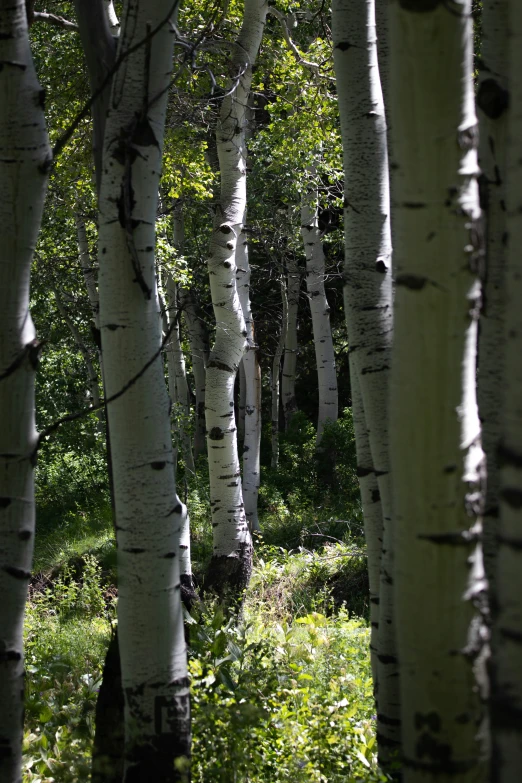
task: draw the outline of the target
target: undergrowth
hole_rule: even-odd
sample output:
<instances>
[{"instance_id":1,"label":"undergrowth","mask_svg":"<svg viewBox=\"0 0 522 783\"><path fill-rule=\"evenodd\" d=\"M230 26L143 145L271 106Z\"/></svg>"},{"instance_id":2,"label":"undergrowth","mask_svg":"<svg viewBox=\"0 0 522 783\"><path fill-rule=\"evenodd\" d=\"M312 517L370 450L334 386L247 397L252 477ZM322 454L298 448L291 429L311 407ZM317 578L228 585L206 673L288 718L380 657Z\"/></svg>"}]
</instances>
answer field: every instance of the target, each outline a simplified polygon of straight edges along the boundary
<instances>
[{"instance_id":1,"label":"undergrowth","mask_svg":"<svg viewBox=\"0 0 522 783\"><path fill-rule=\"evenodd\" d=\"M192 690L194 783L328 783L384 780L377 769L367 621L367 577L351 420L346 412L341 421L327 429L327 452L316 458L312 428L297 416L290 432L282 435L280 470L264 469L260 505L263 533L256 543L253 574L240 617L225 613L217 603L207 601L189 617L189 669ZM65 468L47 467L43 474L50 496L38 489L44 513L36 537L35 571L26 618L27 705L24 750L24 783L85 783L89 778L95 707L106 647L115 623L115 559L110 510L105 489L82 506L66 493L60 498L56 482L63 480ZM190 516L196 581L200 580L211 552L208 482L203 459L197 474L185 487ZM325 462L330 473L325 481Z\"/></svg>"}]
</instances>

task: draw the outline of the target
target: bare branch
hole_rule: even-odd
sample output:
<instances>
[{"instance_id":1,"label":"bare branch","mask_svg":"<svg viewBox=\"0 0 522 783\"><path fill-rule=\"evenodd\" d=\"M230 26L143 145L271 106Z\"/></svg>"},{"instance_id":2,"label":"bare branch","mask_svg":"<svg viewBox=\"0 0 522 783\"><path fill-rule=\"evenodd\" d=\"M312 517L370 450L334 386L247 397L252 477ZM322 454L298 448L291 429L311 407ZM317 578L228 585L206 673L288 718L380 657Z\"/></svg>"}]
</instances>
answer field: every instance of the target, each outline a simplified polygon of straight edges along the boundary
<instances>
[{"instance_id":1,"label":"bare branch","mask_svg":"<svg viewBox=\"0 0 522 783\"><path fill-rule=\"evenodd\" d=\"M68 20L61 16L45 12L38 12L32 11L31 21L38 21L45 22L54 26L69 30L78 31L79 29L77 24Z\"/></svg>"}]
</instances>

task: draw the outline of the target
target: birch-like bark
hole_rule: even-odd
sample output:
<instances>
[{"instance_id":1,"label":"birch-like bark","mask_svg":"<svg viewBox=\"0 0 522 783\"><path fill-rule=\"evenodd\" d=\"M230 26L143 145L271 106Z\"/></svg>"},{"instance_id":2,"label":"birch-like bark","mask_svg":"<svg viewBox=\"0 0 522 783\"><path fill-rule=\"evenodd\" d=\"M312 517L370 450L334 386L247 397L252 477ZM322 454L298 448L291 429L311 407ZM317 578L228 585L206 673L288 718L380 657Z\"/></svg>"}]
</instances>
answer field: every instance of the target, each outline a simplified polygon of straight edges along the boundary
<instances>
[{"instance_id":1,"label":"birch-like bark","mask_svg":"<svg viewBox=\"0 0 522 783\"><path fill-rule=\"evenodd\" d=\"M184 778L175 761L190 756L190 725L189 696L180 590L179 542L183 508L176 495L170 423L170 408L161 359L161 322L154 263L155 225L168 84L172 65L173 33L168 21L174 10L172 0L149 0L146 7L137 0L127 0L119 44L121 52L142 41L114 76L105 129L99 223L99 276L100 318L106 394L111 397L128 385L127 391L108 406L113 463L119 574L118 624L123 689L125 696L125 755L124 782L153 779L170 783Z\"/></svg>"},{"instance_id":2,"label":"birch-like bark","mask_svg":"<svg viewBox=\"0 0 522 783\"><path fill-rule=\"evenodd\" d=\"M291 419L297 408L295 387L298 349L298 339L297 335L299 300L300 295L301 277L298 266L294 258L290 257L287 261L286 289L283 295L287 301L288 320L284 350L281 386L281 395L285 421L285 429L288 430Z\"/></svg>"},{"instance_id":3,"label":"birch-like bark","mask_svg":"<svg viewBox=\"0 0 522 783\"><path fill-rule=\"evenodd\" d=\"M111 33L113 37L118 38L121 30L120 23L118 18L114 7L113 0L103 0L104 4L106 17Z\"/></svg>"},{"instance_id":4,"label":"birch-like bark","mask_svg":"<svg viewBox=\"0 0 522 783\"><path fill-rule=\"evenodd\" d=\"M484 697L485 626L482 617L485 589L480 541L480 517L484 464L475 391L476 347L480 289L477 271L480 248L478 244L477 127L472 76L471 0L461 0L450 5L424 3L421 11L410 2L396 0L391 7L392 95L392 131L397 165L395 187L395 310L390 409L391 460L393 464L395 588L397 648L400 663L404 782L409 783L478 782L488 779Z\"/></svg>"},{"instance_id":5,"label":"birch-like bark","mask_svg":"<svg viewBox=\"0 0 522 783\"><path fill-rule=\"evenodd\" d=\"M193 294L189 289L180 288L180 306L183 310L192 359L192 371L194 376L195 398L195 429L193 445L194 458L206 451L205 403L206 383L206 370L209 354L209 340L208 331L196 306Z\"/></svg>"},{"instance_id":6,"label":"birch-like bark","mask_svg":"<svg viewBox=\"0 0 522 783\"><path fill-rule=\"evenodd\" d=\"M316 443L320 444L324 428L327 421L335 422L338 417L338 398L336 368L329 314L330 309L327 300L324 287L325 275L325 262L321 236L318 224L318 200L315 167L310 165L308 172L308 183L302 193L301 214L301 229L306 259L306 281L311 313L318 380L319 402Z\"/></svg>"},{"instance_id":7,"label":"birch-like bark","mask_svg":"<svg viewBox=\"0 0 522 783\"><path fill-rule=\"evenodd\" d=\"M345 309L350 350L350 375L359 385L371 452L371 462L377 482L383 518L383 545L379 594L378 679L378 724L379 760L384 767L394 758L400 744L400 716L398 666L396 653L393 602L393 563L391 482L388 434L388 405L390 358L393 325L392 300L390 215L386 125L377 58L374 0L336 0L333 5L334 58L341 123L345 180L345 285L344 289ZM376 508L372 506L371 529ZM361 443L361 453L365 455L365 447Z\"/></svg>"},{"instance_id":8,"label":"birch-like bark","mask_svg":"<svg viewBox=\"0 0 522 783\"><path fill-rule=\"evenodd\" d=\"M93 120L93 151L94 155L97 190L99 195L101 180L105 125L111 89L110 82L106 83L107 74L114 65L116 57L117 40L111 31L106 10L106 0L74 0L80 36L87 62L90 85L92 96L97 95L91 109Z\"/></svg>"},{"instance_id":9,"label":"birch-like bark","mask_svg":"<svg viewBox=\"0 0 522 783\"><path fill-rule=\"evenodd\" d=\"M34 470L37 441L35 421L34 381L40 351L29 310L31 263L41 221L51 157L43 110L43 92L36 77L29 46L26 10L23 0L0 0L0 224L2 228L2 241L0 245L0 408L2 412L0 428L0 609L0 780L4 783L19 783L21 779L24 703L23 623L28 584L32 565L34 534Z\"/></svg>"},{"instance_id":10,"label":"birch-like bark","mask_svg":"<svg viewBox=\"0 0 522 783\"><path fill-rule=\"evenodd\" d=\"M235 377L245 349L247 332L236 286L236 245L242 230L246 204L246 151L245 130L247 101L251 83L252 70L261 42L268 6L265 0L245 0L243 23L234 47L230 67L233 77L221 106L216 136L221 175L221 194L213 230L208 264L213 307L216 320L216 337L207 368L206 420L213 536L213 555L207 574L206 585L221 591L227 584L241 590L247 584L250 577L252 558L252 541L245 515L238 454L234 410L234 389Z\"/></svg>"},{"instance_id":11,"label":"birch-like bark","mask_svg":"<svg viewBox=\"0 0 522 783\"><path fill-rule=\"evenodd\" d=\"M522 634L522 505L522 310L522 267L520 253L522 238L522 162L520 152L520 141L522 130L522 87L520 79L522 64L522 5L514 0L509 0L509 75L510 103L507 138L507 244L505 278L504 389L501 423L501 439L498 451L500 459L500 516L496 557L495 600L492 608L491 725L493 742L492 779L496 783L514 783L520 779L522 767L522 677L521 656Z\"/></svg>"},{"instance_id":12,"label":"birch-like bark","mask_svg":"<svg viewBox=\"0 0 522 783\"><path fill-rule=\"evenodd\" d=\"M379 667L380 572L383 537L383 523L381 502L377 479L372 457L368 429L365 418L359 379L356 373L351 377L352 415L356 442L357 462L357 474L359 479L367 556L369 583L371 640L370 645L371 662L376 704L379 711L378 675Z\"/></svg>"},{"instance_id":13,"label":"birch-like bark","mask_svg":"<svg viewBox=\"0 0 522 783\"><path fill-rule=\"evenodd\" d=\"M271 374L271 468L276 469L279 463L279 421L280 399L280 379L281 361L287 341L288 321L289 321L288 308L288 302L286 281L282 277L281 282L282 310L282 320L280 332L276 349L274 355Z\"/></svg>"},{"instance_id":14,"label":"birch-like bark","mask_svg":"<svg viewBox=\"0 0 522 783\"><path fill-rule=\"evenodd\" d=\"M238 383L239 387L237 411L237 431L238 449L243 442L245 435L245 418L246 396L246 379L244 366L242 358L238 370Z\"/></svg>"},{"instance_id":15,"label":"birch-like bark","mask_svg":"<svg viewBox=\"0 0 522 783\"><path fill-rule=\"evenodd\" d=\"M250 297L250 288L251 272L248 256L248 245L246 235L242 232L239 238L236 250L237 284L239 298L245 320L247 345L241 364L244 374L244 387L245 391L244 408L243 465L242 483L246 518L251 532L260 529L258 514L258 498L260 482L261 405L261 369L258 359Z\"/></svg>"},{"instance_id":16,"label":"birch-like bark","mask_svg":"<svg viewBox=\"0 0 522 783\"><path fill-rule=\"evenodd\" d=\"M487 460L487 479L483 526L484 565L489 584L490 598L494 595L496 537L498 533L499 495L499 476L497 450L500 434L500 414L504 384L503 352L499 350L504 340L506 228L506 157L508 110L507 76L508 70L508 0L485 0L482 4L482 39L477 103L480 129L479 163L481 169L480 192L485 221L485 255L486 259L479 333L477 393L482 428L482 441Z\"/></svg>"}]
</instances>

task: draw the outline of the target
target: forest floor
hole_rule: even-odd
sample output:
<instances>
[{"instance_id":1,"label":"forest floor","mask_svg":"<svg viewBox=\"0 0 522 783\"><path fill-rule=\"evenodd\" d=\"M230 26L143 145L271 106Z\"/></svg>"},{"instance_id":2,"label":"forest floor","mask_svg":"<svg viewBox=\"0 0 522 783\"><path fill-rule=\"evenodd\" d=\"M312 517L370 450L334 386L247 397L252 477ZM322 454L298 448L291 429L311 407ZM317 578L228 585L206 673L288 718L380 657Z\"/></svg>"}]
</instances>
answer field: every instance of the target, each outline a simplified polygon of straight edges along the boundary
<instances>
[{"instance_id":1,"label":"forest floor","mask_svg":"<svg viewBox=\"0 0 522 783\"><path fill-rule=\"evenodd\" d=\"M277 474L267 471L260 499L263 534L256 543L253 576L244 601L242 617L227 615L217 602L206 600L186 621L190 627L189 668L192 692L193 746L192 783L331 783L386 780L377 769L369 645L367 577L355 476L351 465L337 466L337 489L321 490L321 505L313 495L320 483L318 461L308 460L301 443L290 443ZM40 496L42 522L37 529L34 572L26 618L26 654L27 684L24 783L85 783L89 778L95 707L106 648L116 622L116 560L108 502L86 495L81 509L59 507L49 487ZM195 578L198 583L212 548L206 484L200 480L188 487ZM308 471L308 481L296 482L295 468Z\"/></svg>"}]
</instances>

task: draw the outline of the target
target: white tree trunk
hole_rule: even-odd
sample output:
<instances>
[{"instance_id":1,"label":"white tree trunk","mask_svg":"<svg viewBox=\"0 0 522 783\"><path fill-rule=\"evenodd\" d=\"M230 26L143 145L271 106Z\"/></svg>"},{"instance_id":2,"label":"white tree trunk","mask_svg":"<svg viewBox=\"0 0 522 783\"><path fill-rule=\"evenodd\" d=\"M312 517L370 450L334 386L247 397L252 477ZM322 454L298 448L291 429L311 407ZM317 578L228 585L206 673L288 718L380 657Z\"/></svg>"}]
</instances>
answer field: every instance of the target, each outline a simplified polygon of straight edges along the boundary
<instances>
[{"instance_id":1,"label":"white tree trunk","mask_svg":"<svg viewBox=\"0 0 522 783\"><path fill-rule=\"evenodd\" d=\"M383 522L380 495L372 457L370 443L358 377L355 373L351 378L352 412L357 454L357 474L359 479L367 556L369 583L371 641L370 646L371 660L375 697L378 705L379 637L380 572L383 535Z\"/></svg>"},{"instance_id":2,"label":"white tree trunk","mask_svg":"<svg viewBox=\"0 0 522 783\"><path fill-rule=\"evenodd\" d=\"M477 101L480 130L479 162L481 170L481 197L485 220L486 260L479 334L477 395L482 426L482 440L487 459L487 478L483 528L484 564L492 597L494 589L495 556L499 508L499 475L496 452L500 435L500 414L504 384L503 352L499 350L504 338L506 239L506 157L508 109L507 81L508 65L508 0L484 0L482 7L482 32L479 83Z\"/></svg>"},{"instance_id":3,"label":"white tree trunk","mask_svg":"<svg viewBox=\"0 0 522 783\"><path fill-rule=\"evenodd\" d=\"M111 33L115 38L119 37L121 28L120 27L120 23L118 18L114 7L113 0L103 0L107 20Z\"/></svg>"},{"instance_id":4,"label":"white tree trunk","mask_svg":"<svg viewBox=\"0 0 522 783\"><path fill-rule=\"evenodd\" d=\"M205 409L206 377L206 370L209 354L209 342L207 329L197 309L192 292L188 289L180 288L180 305L183 310L191 352L195 391L195 430L193 446L193 453L195 457L205 452L206 444Z\"/></svg>"},{"instance_id":5,"label":"white tree trunk","mask_svg":"<svg viewBox=\"0 0 522 783\"><path fill-rule=\"evenodd\" d=\"M318 225L318 199L315 167L310 166L308 172L308 182L302 193L301 214L301 229L306 259L306 280L311 312L318 380L319 401L317 431L317 444L319 444L327 421L335 422L338 417L338 398L336 368L329 314L330 309L327 300L324 287L325 275L325 262L321 236Z\"/></svg>"},{"instance_id":6,"label":"white tree trunk","mask_svg":"<svg viewBox=\"0 0 522 783\"><path fill-rule=\"evenodd\" d=\"M168 397L161 358L161 322L154 263L155 225L168 84L172 65L173 36L167 18L172 7L172 0L149 0L146 7L137 0L128 0L119 44L121 52L145 38L147 34L159 28L148 45L137 47L114 76L105 132L99 220L99 274L100 320L106 393L109 398L130 384L124 393L108 406L114 479L119 575L118 629L125 707L125 760L124 783L136 780L178 781L182 778L173 761L190 753L190 710L180 589L180 566L179 547L183 508L176 495Z\"/></svg>"},{"instance_id":7,"label":"white tree trunk","mask_svg":"<svg viewBox=\"0 0 522 783\"><path fill-rule=\"evenodd\" d=\"M289 319L286 281L282 278L280 282L281 286L282 304L282 320L280 332L276 349L273 360L271 376L271 446L272 450L271 459L271 468L276 469L279 463L279 421L280 399L280 377L281 361L287 341L288 323Z\"/></svg>"},{"instance_id":8,"label":"white tree trunk","mask_svg":"<svg viewBox=\"0 0 522 783\"><path fill-rule=\"evenodd\" d=\"M392 90L392 134L397 165L395 188L395 324L390 407L391 460L393 465L395 586L397 647L400 664L404 782L433 783L447 780L478 783L488 778L484 698L485 629L482 614L485 588L480 541L481 486L485 470L475 392L476 348L480 287L476 270L481 250L478 243L477 133L472 76L471 0L462 0L450 6L429 4L421 14L409 3L394 2L391 11Z\"/></svg>"},{"instance_id":9,"label":"white tree trunk","mask_svg":"<svg viewBox=\"0 0 522 783\"><path fill-rule=\"evenodd\" d=\"M244 366L242 358L238 370L238 383L239 387L237 411L237 431L238 447L244 441L245 433L245 418L246 396L246 379Z\"/></svg>"},{"instance_id":10,"label":"white tree trunk","mask_svg":"<svg viewBox=\"0 0 522 783\"><path fill-rule=\"evenodd\" d=\"M43 92L37 80L29 47L26 10L24 0L0 0L0 223L2 230L0 249L0 466L0 631L0 780L4 783L20 783L24 705L23 620L32 563L34 536L34 470L37 441L35 421L34 380L39 354L39 347L29 310L31 262L40 226L51 156L43 112Z\"/></svg>"},{"instance_id":11,"label":"white tree trunk","mask_svg":"<svg viewBox=\"0 0 522 783\"><path fill-rule=\"evenodd\" d=\"M216 337L207 368L206 420L213 536L213 557L207 573L206 586L222 590L227 584L242 589L249 580L252 560L252 541L245 515L238 454L234 410L234 384L237 371L245 349L247 332L236 284L236 246L242 230L246 204L246 153L245 130L247 100L251 85L252 69L260 46L268 7L265 0L245 0L243 23L231 57L230 71L235 75L221 106L217 130L217 144L221 175L221 193L211 241L209 264L210 287L216 322Z\"/></svg>"},{"instance_id":12,"label":"white tree trunk","mask_svg":"<svg viewBox=\"0 0 522 783\"><path fill-rule=\"evenodd\" d=\"M281 385L281 393L285 422L285 429L288 429L292 416L297 409L295 388L298 348L298 339L297 334L299 301L300 295L301 277L299 268L294 258L289 258L287 262L286 290L283 294L287 301L288 322L287 326L283 360L283 365Z\"/></svg>"},{"instance_id":13,"label":"white tree trunk","mask_svg":"<svg viewBox=\"0 0 522 783\"><path fill-rule=\"evenodd\" d=\"M393 564L391 482L388 435L388 405L390 358L393 325L392 302L390 212L386 127L377 56L374 5L373 0L336 0L333 5L334 57L341 122L345 179L345 308L350 349L350 375L359 385L371 451L371 461L377 480L383 519L383 551L381 561L381 584L379 593L378 680L378 725L379 759L384 766L393 758L400 741L400 710L393 605ZM371 507L373 529L376 509ZM362 443L358 448L365 455L365 448Z\"/></svg>"},{"instance_id":14,"label":"white tree trunk","mask_svg":"<svg viewBox=\"0 0 522 783\"><path fill-rule=\"evenodd\" d=\"M243 473L242 477L244 502L246 517L251 532L260 529L258 514L258 497L260 482L261 406L261 368L258 360L250 298L250 288L251 272L248 256L248 245L246 235L241 233L236 250L237 282L238 294L245 320L247 345L241 364L244 374L245 399L244 404L245 415L243 445Z\"/></svg>"},{"instance_id":15,"label":"white tree trunk","mask_svg":"<svg viewBox=\"0 0 522 783\"><path fill-rule=\"evenodd\" d=\"M522 130L522 86L520 80L522 64L522 4L509 0L509 125L507 133L507 243L505 279L504 388L501 422L501 437L498 453L500 461L500 517L496 558L495 597L492 608L491 721L493 740L492 767L497 783L513 783L520 780L522 767L522 678L521 655L522 633L522 430L522 343L522 267L520 253L522 238L522 164L520 152L520 141Z\"/></svg>"}]
</instances>

